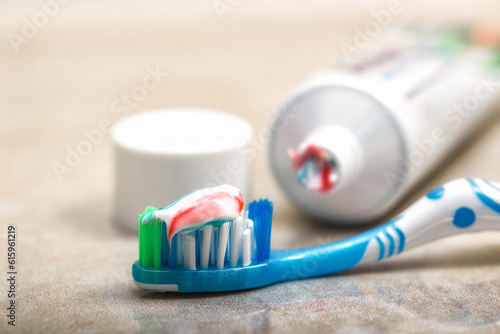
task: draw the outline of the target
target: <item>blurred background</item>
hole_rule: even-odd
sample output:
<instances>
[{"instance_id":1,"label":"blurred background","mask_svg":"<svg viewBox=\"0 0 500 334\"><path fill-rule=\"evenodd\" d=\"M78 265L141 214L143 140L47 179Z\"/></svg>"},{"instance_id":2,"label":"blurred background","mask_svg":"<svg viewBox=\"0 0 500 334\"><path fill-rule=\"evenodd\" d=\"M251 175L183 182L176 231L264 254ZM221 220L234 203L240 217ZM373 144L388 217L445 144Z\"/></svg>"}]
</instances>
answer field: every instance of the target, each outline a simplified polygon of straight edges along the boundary
<instances>
[{"instance_id":1,"label":"blurred background","mask_svg":"<svg viewBox=\"0 0 500 334\"><path fill-rule=\"evenodd\" d=\"M112 223L112 145L108 134L68 171L58 175L54 166L65 161L67 154L85 138L84 132L97 128L105 118L114 124L120 117L166 107L207 107L237 114L250 122L257 133L268 125L273 113L292 88L342 54L339 44L352 42L357 30L374 19L373 13L395 5L402 9L392 16L388 27L403 24L500 24L500 2L496 0L437 1L322 1L247 1L243 0L157 1L2 0L0 4L0 212L2 234L8 224L18 224L23 301L20 320L28 331L53 330L71 322L73 329L103 331L115 320L114 329L154 329L162 320L178 329L199 329L201 325L194 319L175 320L188 308L191 316L196 313L184 297L164 297L136 291L130 275L130 266L137 257L137 239L117 230ZM336 327L342 330L367 329L377 322L380 330L393 328L408 329L416 322L424 329L499 329L498 281L498 262L487 256L500 250L495 235L465 243L465 249L445 240L441 248L455 250L453 258L445 252L429 255L419 250L390 262L384 268L424 267L423 271L452 264L446 277L431 273L434 285L428 287L435 299L446 297L438 292L450 274L451 281L474 285L474 277L483 277L477 283L488 287L472 299L445 300L451 307L442 311L438 306L417 308L414 302L426 294L421 289L413 301L390 304L404 310L386 319L383 308L368 317L350 317L350 312L362 310L362 306L342 307L342 296L336 295L328 300L320 292L307 299L297 288L311 283L290 283L293 288L271 298L268 291L250 291L247 308L253 310L243 328L281 331L307 325L310 330ZM276 204L276 222L273 228L273 248L288 248L317 244L322 238L334 240L361 230L337 230L310 222L291 206L272 178L265 150L261 150L254 164L254 195L273 199ZM497 158L500 126L498 118L401 207L406 205L431 187L456 177L473 176L500 181L500 162ZM196 297L205 310L229 308L233 313L220 313L221 322L213 324L207 314L202 319L213 328L232 328L232 320L245 315L235 296L220 295L212 298ZM158 85L139 98L130 100L131 93L150 72L158 73ZM384 294L380 284L361 291L373 301L366 308L371 309ZM391 278L382 274L381 280L396 286L411 273L388 272ZM487 273L470 267L470 282L455 266L465 261L470 266L488 266ZM360 287L368 274L362 272L355 279ZM489 298L491 303L481 309L473 306ZM283 300L283 294L301 305L296 307ZM100 317L88 307L99 304ZM331 286L328 291L340 291L341 286ZM460 318L459 309L465 309L467 314ZM313 318L321 320L312 327Z\"/></svg>"},{"instance_id":2,"label":"blurred background","mask_svg":"<svg viewBox=\"0 0 500 334\"><path fill-rule=\"evenodd\" d=\"M346 3L339 1L198 1L186 3L175 1L4 1L0 2L0 29L4 37L0 41L0 98L2 150L16 150L19 161L11 157L2 166L2 175L9 175L7 186L28 180L58 187L62 186L51 167L53 161L63 162L67 154L66 146L75 147L83 137L82 131L95 129L105 116L115 122L123 113L113 113L113 102L140 85L149 68L158 68L169 75L141 101L131 102L128 114L164 107L195 106L219 109L240 115L251 122L256 132L268 125L272 114L290 90L323 66L342 54L339 46L342 42L352 44L357 29L363 29L366 23L373 20L373 13L387 8L389 1L353 1ZM399 13L392 15L390 25L410 24L498 22L498 1L461 1L459 6L453 1L395 1L400 7ZM103 164L103 157L111 155L108 135L103 144L95 148L73 172L63 174L64 182L77 183L97 178L102 181L93 186L108 189L111 169L110 163ZM276 192L266 189L265 195L274 197ZM258 158L266 157L263 150ZM13 187L12 192L22 191Z\"/></svg>"}]
</instances>

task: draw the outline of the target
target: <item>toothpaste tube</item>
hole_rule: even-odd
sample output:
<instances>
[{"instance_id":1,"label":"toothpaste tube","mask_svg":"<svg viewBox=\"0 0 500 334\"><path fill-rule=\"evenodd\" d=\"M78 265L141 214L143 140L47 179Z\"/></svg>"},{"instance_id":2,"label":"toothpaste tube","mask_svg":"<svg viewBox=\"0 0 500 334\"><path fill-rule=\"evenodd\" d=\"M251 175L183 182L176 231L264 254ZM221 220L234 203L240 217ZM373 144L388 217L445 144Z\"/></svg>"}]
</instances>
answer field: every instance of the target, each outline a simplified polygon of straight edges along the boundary
<instances>
[{"instance_id":1,"label":"toothpaste tube","mask_svg":"<svg viewBox=\"0 0 500 334\"><path fill-rule=\"evenodd\" d=\"M388 31L353 58L327 69L296 89L279 110L271 126L270 153L271 166L278 183L291 200L306 213L325 221L338 224L361 224L370 222L386 214L398 204L410 190L435 169L495 112L493 105L500 95L500 41L494 42L491 32L481 34L479 30L420 30L401 29Z\"/></svg>"}]
</instances>

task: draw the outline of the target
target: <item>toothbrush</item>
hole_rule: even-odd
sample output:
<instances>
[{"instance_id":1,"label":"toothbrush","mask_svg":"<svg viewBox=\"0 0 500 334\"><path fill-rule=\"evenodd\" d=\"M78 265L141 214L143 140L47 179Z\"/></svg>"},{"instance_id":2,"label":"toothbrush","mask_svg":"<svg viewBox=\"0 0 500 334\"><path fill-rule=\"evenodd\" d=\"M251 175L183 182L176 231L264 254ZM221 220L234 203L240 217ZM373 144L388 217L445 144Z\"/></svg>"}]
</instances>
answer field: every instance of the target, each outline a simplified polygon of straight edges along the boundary
<instances>
[{"instance_id":1,"label":"toothbrush","mask_svg":"<svg viewBox=\"0 0 500 334\"><path fill-rule=\"evenodd\" d=\"M337 242L297 250L270 250L270 236L273 206L269 200L258 200L249 204L248 211L239 211L240 198L234 187L226 186L201 190L186 196L165 209L148 208L139 219L140 257L132 266L132 274L137 286L153 291L206 292L242 290L270 285L275 283L342 272L364 264L377 262L428 242L463 232L475 232L487 230L500 230L500 184L478 179L468 179L460 178L433 190L389 222L360 234ZM194 219L171 235L166 234L173 227L171 218L193 208L214 212L213 221L205 215L200 219ZM217 199L221 193L226 194L223 201ZM163 221L168 210L172 215Z\"/></svg>"}]
</instances>

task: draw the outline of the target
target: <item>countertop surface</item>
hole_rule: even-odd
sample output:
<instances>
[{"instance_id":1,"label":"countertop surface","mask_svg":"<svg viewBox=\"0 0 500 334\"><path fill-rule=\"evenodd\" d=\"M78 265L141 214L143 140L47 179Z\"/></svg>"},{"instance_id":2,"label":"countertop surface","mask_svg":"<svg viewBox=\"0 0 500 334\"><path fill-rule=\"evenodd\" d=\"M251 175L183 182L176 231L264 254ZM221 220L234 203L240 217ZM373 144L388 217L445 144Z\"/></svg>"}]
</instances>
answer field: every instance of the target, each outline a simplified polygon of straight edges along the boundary
<instances>
[{"instance_id":1,"label":"countertop surface","mask_svg":"<svg viewBox=\"0 0 500 334\"><path fill-rule=\"evenodd\" d=\"M184 106L208 107L232 112L250 121L256 133L267 127L273 112L291 89L340 54L339 43L350 43L357 29L374 20L372 12L386 8L386 2L336 2L316 1L232 2L230 10L216 2L180 3L148 1L139 3L133 1L92 3L76 1L56 6L51 15L26 37L25 19L31 20L43 10L38 3L0 4L0 192L1 306L0 331L29 333L100 332L284 332L374 332L383 331L428 332L500 332L500 233L489 232L451 237L382 262L342 274L233 293L199 294L153 293L136 288L131 276L131 265L138 257L138 237L120 229L113 221L113 166L111 141L107 134L58 178L53 162L65 163L69 155L105 117L115 123L121 115L112 112L112 104L140 84L148 69L159 69L169 74L142 101L129 105L127 115L160 108ZM295 248L333 241L358 233L366 228L341 229L316 223L303 215L285 198L272 177L265 149L261 149L254 163L254 195L271 198L275 203L272 248ZM500 181L500 118L496 117L457 151L442 168L419 185L389 217L393 216L432 188L456 177L471 176ZM403 10L391 19L391 25L415 23L499 22L500 2L486 1L443 2L439 7L430 1L419 3L402 2ZM7 230L10 225L16 226L16 327L7 325Z\"/></svg>"}]
</instances>

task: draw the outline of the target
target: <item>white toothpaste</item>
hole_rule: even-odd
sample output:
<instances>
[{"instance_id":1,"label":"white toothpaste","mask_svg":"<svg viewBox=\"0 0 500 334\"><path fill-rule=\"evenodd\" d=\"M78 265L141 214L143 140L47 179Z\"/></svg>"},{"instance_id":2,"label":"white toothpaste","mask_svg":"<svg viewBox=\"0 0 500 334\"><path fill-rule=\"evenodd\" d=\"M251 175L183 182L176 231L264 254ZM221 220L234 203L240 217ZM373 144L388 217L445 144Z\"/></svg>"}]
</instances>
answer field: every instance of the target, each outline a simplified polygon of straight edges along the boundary
<instances>
[{"instance_id":1,"label":"white toothpaste","mask_svg":"<svg viewBox=\"0 0 500 334\"><path fill-rule=\"evenodd\" d=\"M165 208L154 211L146 215L142 220L142 225L152 222L153 219L158 219L166 223L167 230L167 234L170 244L174 235L180 232L198 229L205 225L218 221L223 221L236 219L243 208L244 203L240 191L236 187L229 185L222 185L217 187L207 188L198 190L187 195Z\"/></svg>"}]
</instances>

